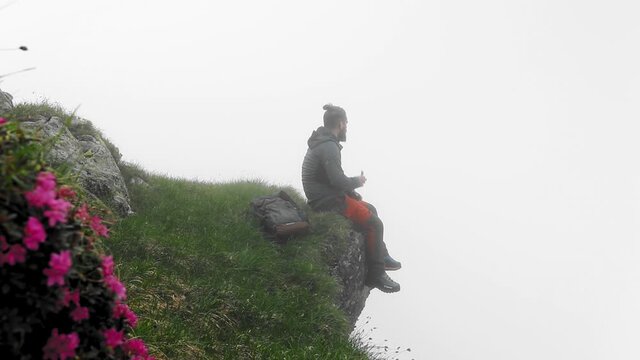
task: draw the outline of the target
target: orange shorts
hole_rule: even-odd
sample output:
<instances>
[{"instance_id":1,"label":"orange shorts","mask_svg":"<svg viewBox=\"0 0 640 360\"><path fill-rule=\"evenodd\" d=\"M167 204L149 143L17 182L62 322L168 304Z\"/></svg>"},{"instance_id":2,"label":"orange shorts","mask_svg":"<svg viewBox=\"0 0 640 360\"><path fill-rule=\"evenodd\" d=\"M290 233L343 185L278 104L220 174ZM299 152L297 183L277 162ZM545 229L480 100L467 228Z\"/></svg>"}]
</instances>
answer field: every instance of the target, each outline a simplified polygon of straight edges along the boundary
<instances>
[{"instance_id":1,"label":"orange shorts","mask_svg":"<svg viewBox=\"0 0 640 360\"><path fill-rule=\"evenodd\" d=\"M345 196L345 201L346 207L344 212L344 216L360 226L366 227L372 215L372 213L363 201L360 201L348 196Z\"/></svg>"}]
</instances>

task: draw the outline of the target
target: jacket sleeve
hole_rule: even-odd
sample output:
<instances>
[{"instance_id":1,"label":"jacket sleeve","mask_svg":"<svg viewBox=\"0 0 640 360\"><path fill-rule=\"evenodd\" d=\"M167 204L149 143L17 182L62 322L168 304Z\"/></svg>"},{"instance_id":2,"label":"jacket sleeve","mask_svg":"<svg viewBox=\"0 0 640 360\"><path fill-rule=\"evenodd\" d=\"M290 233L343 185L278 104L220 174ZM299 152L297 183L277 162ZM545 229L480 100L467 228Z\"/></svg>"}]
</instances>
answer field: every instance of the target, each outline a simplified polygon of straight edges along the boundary
<instances>
[{"instance_id":1,"label":"jacket sleeve","mask_svg":"<svg viewBox=\"0 0 640 360\"><path fill-rule=\"evenodd\" d=\"M340 151L337 145L331 142L326 142L323 146L322 156L321 160L331 185L334 187L344 191L351 191L361 186L358 177L347 177L344 172L341 166L341 160Z\"/></svg>"}]
</instances>

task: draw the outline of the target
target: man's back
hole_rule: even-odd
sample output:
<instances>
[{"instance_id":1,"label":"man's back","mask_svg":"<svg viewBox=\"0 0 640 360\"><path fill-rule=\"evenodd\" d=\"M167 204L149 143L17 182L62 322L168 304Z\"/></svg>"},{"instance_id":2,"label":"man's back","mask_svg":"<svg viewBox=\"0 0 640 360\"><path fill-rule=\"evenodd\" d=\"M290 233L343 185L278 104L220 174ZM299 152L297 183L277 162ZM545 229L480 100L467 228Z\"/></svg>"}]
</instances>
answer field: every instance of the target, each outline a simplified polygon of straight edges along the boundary
<instances>
[{"instance_id":1,"label":"man's back","mask_svg":"<svg viewBox=\"0 0 640 360\"><path fill-rule=\"evenodd\" d=\"M318 210L330 210L341 206L342 200L346 192L354 190L360 185L356 178L349 178L345 176L341 166L341 160L340 153L341 147L336 136L323 126L314 131L308 141L308 149L303 162L302 169L302 175L303 189L311 207Z\"/></svg>"}]
</instances>

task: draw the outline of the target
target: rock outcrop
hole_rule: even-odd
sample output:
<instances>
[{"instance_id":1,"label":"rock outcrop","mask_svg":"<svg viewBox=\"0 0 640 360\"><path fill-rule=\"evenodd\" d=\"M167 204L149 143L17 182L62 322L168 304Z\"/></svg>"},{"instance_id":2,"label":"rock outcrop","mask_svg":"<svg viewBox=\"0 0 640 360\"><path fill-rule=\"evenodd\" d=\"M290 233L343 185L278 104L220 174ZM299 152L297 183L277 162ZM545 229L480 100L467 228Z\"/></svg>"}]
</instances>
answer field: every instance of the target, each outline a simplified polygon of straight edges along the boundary
<instances>
[{"instance_id":1,"label":"rock outcrop","mask_svg":"<svg viewBox=\"0 0 640 360\"><path fill-rule=\"evenodd\" d=\"M345 313L352 329L353 329L358 318L365 306L366 300L371 290L364 285L366 275L365 250L365 241L364 236L360 233L355 231L351 231L346 239L343 239L339 245L340 249L333 249L333 252L337 252L340 254L330 263L331 273L336 280L340 287L336 302L337 306Z\"/></svg>"},{"instance_id":2,"label":"rock outcrop","mask_svg":"<svg viewBox=\"0 0 640 360\"><path fill-rule=\"evenodd\" d=\"M12 104L13 97L8 93L4 92L0 90L0 115L9 111L13 108L13 102Z\"/></svg>"},{"instance_id":3,"label":"rock outcrop","mask_svg":"<svg viewBox=\"0 0 640 360\"><path fill-rule=\"evenodd\" d=\"M61 119L57 117L47 117L40 115L35 115L27 120L23 120L21 124L23 128L34 131L45 141L56 138L51 144L46 154L47 161L54 166L67 166L73 175L78 176L79 182L85 190L102 201L121 216L125 216L132 213L127 187L115 160L102 139L91 135L84 135L74 136ZM0 91L0 115L10 111L13 107L11 95ZM86 120L74 117L73 122L86 122Z\"/></svg>"}]
</instances>

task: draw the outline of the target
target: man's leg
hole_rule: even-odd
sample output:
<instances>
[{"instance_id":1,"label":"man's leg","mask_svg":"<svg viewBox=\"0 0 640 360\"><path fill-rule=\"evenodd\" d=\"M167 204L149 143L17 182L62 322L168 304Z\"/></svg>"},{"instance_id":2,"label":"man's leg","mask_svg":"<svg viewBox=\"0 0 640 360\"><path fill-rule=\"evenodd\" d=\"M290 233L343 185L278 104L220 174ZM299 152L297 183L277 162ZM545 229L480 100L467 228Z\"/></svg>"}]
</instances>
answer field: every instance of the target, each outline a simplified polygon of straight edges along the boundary
<instances>
[{"instance_id":1,"label":"man's leg","mask_svg":"<svg viewBox=\"0 0 640 360\"><path fill-rule=\"evenodd\" d=\"M400 286L388 277L385 272L382 235L383 237L383 225L381 220L368 208L364 202L345 196L345 207L344 216L351 220L351 221L364 230L367 244L367 254L368 270L367 281L371 286L376 287L385 292L394 292L399 291Z\"/></svg>"},{"instance_id":2,"label":"man's leg","mask_svg":"<svg viewBox=\"0 0 640 360\"><path fill-rule=\"evenodd\" d=\"M380 239L382 250L382 255L385 256L389 256L389 253L387 249L386 244L383 239L383 234L384 230L383 227L383 223L381 222L382 229L380 235ZM362 201L363 204L369 209L372 214L379 218L377 210L372 204Z\"/></svg>"},{"instance_id":3,"label":"man's leg","mask_svg":"<svg viewBox=\"0 0 640 360\"><path fill-rule=\"evenodd\" d=\"M372 213L364 203L347 196L345 200L346 205L344 215L355 224L364 231L367 247L367 257L369 277L375 277L380 275L384 270L384 266L381 242L383 231L383 225L379 218Z\"/></svg>"},{"instance_id":4,"label":"man's leg","mask_svg":"<svg viewBox=\"0 0 640 360\"><path fill-rule=\"evenodd\" d=\"M385 264L385 269L390 271L395 270L399 270L401 267L401 262L398 261L391 257L387 248L386 244L383 239L383 228L380 233L380 240L382 249L381 249L383 260ZM372 204L366 202L362 202L365 204L372 214L379 218L377 210Z\"/></svg>"}]
</instances>

